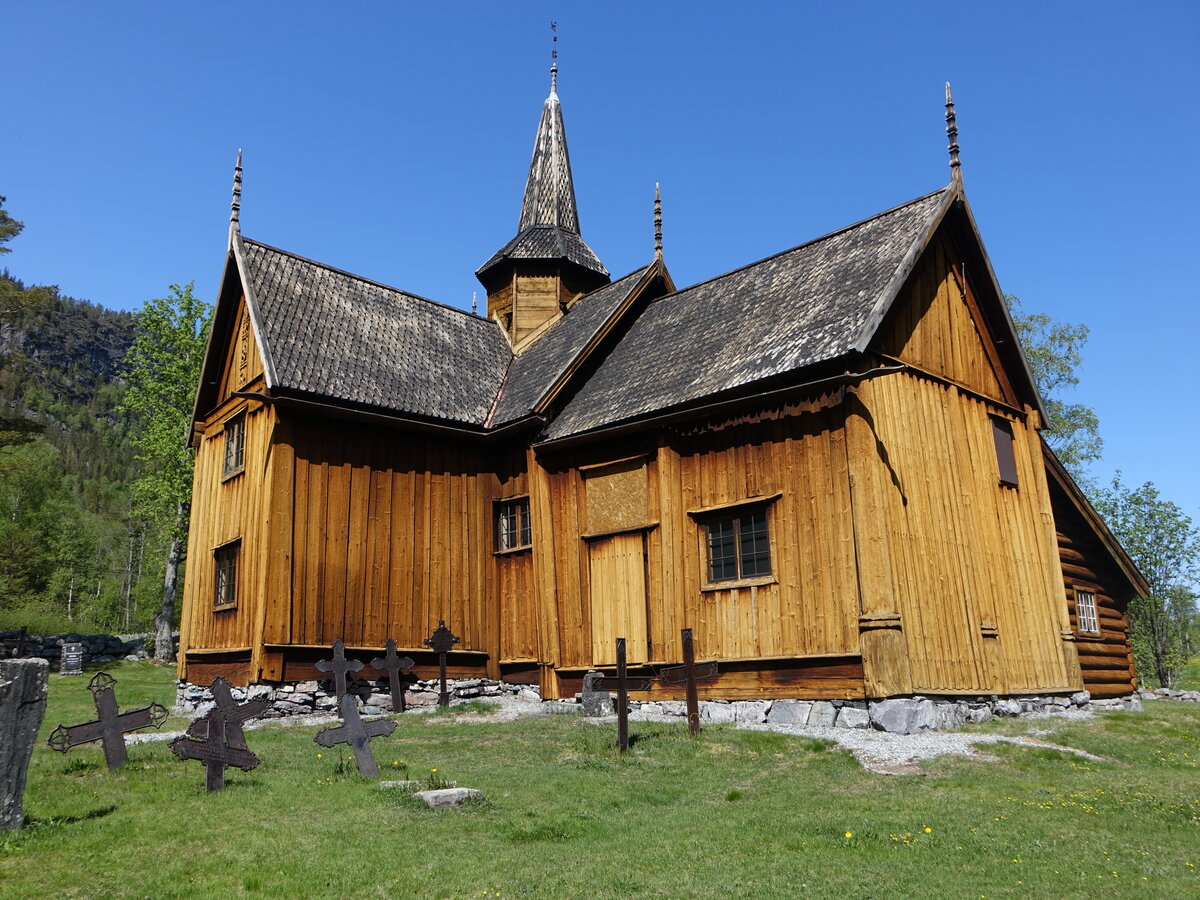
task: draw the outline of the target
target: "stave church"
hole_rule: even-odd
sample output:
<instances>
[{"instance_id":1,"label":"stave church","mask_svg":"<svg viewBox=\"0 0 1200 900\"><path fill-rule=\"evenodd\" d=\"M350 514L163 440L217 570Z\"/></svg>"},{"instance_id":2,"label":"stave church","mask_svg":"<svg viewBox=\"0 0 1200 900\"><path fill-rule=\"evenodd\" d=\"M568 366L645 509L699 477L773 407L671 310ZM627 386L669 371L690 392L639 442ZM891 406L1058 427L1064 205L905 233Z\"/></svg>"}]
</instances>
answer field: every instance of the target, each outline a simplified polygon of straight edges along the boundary
<instances>
[{"instance_id":1,"label":"stave church","mask_svg":"<svg viewBox=\"0 0 1200 900\"><path fill-rule=\"evenodd\" d=\"M186 683L280 684L319 678L315 665L340 638L348 656L369 664L390 638L426 678L438 661L424 640L442 620L460 639L447 656L450 674L533 685L547 698L573 697L588 670L613 671L616 639L624 637L631 675L679 662L680 629L692 628L698 658L717 661L719 675L700 687L701 697L859 699L920 695L1128 694L1136 687L1126 609L1146 583L1039 434L1046 417L963 188L953 102L946 86L951 181L932 192L718 277L681 289L670 276L661 247L638 270L613 276L581 234L555 68L537 129L517 232L475 272L486 293L486 314L468 313L241 235L239 158L228 249L194 413L195 470L178 673ZM643 699L675 698L682 688L655 683Z\"/></svg>"}]
</instances>

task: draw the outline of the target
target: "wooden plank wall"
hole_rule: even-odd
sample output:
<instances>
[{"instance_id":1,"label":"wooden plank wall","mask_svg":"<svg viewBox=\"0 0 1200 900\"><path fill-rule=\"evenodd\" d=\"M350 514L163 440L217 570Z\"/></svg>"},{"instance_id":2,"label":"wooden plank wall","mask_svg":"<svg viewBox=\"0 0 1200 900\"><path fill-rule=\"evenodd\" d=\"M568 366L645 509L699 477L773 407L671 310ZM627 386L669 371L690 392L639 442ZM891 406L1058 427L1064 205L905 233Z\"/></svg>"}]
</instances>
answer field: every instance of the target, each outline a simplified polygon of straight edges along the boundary
<instances>
[{"instance_id":1,"label":"wooden plank wall","mask_svg":"<svg viewBox=\"0 0 1200 900\"><path fill-rule=\"evenodd\" d=\"M730 660L765 657L858 655L857 593L846 456L839 409L794 415L760 411L744 424L728 424L696 437L665 431L651 444L616 444L539 460L534 499L553 528L542 528L537 537L551 546L538 567L538 590L556 602L542 606L551 628L544 661L569 670L593 665L589 558L586 480L580 468L645 452L649 489L646 536L649 654L651 663L678 662L680 628L694 628L698 657ZM704 591L706 557L702 527L688 511L779 493L768 509L774 583Z\"/></svg>"},{"instance_id":2,"label":"wooden plank wall","mask_svg":"<svg viewBox=\"0 0 1200 900\"><path fill-rule=\"evenodd\" d=\"M1027 425L1032 412L1020 417L951 386L910 372L873 379L858 386L857 429L869 431L876 451L851 454L856 480L883 485L881 496L855 499L856 529L874 527L862 517L883 517L886 526L877 546L859 545L860 556L869 552L886 561L908 651L913 691L935 693L1037 692L1078 688L1062 649L1062 629L1066 626L1044 469L1036 435ZM1012 421L1019 488L1000 487L990 418L1001 413ZM998 652L983 645L992 625L995 629Z\"/></svg>"},{"instance_id":3,"label":"wooden plank wall","mask_svg":"<svg viewBox=\"0 0 1200 900\"><path fill-rule=\"evenodd\" d=\"M536 663L539 657L537 609L533 575L533 548L495 554L492 565L496 576L490 582L493 586L488 602L497 606L500 624L500 663ZM509 454L499 471L494 490L496 498L529 496L529 481L525 468L525 451L521 450ZM494 516L490 548L495 549Z\"/></svg>"},{"instance_id":4,"label":"wooden plank wall","mask_svg":"<svg viewBox=\"0 0 1200 900\"><path fill-rule=\"evenodd\" d=\"M442 618L462 640L458 649L495 652L496 610L488 598L492 567L491 502L497 491L496 475L481 470L480 451L476 446L331 421L323 424L310 419L292 426L294 505L291 512L290 603L270 605L288 615L271 615L265 623L264 638L268 644L327 645L340 637L349 646L378 647L390 636L401 647L418 648ZM286 585L289 579L281 572L272 584Z\"/></svg>"},{"instance_id":5,"label":"wooden plank wall","mask_svg":"<svg viewBox=\"0 0 1200 900\"><path fill-rule=\"evenodd\" d=\"M1138 686L1129 634L1129 625L1125 581L1106 560L1108 555L1059 488L1052 484L1051 492L1057 529L1056 534L1066 599L1082 672L1083 687L1097 697L1113 697L1131 693ZM1100 634L1080 632L1076 604L1076 593L1080 590L1094 593Z\"/></svg>"}]
</instances>

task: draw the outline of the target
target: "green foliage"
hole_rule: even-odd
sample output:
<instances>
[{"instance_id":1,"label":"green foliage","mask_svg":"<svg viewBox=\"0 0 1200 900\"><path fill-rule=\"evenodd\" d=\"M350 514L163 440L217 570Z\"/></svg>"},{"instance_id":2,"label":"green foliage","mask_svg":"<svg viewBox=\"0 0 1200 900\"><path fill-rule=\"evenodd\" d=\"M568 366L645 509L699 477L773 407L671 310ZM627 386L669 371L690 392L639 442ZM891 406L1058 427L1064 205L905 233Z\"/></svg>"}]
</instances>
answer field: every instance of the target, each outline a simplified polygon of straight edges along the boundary
<instances>
[{"instance_id":1,"label":"green foliage","mask_svg":"<svg viewBox=\"0 0 1200 900\"><path fill-rule=\"evenodd\" d=\"M0 253L6 253L11 252L11 248L2 246L15 237L22 231L24 227L23 223L12 219L7 210L2 207L7 200L4 196L0 196Z\"/></svg>"},{"instance_id":2,"label":"green foliage","mask_svg":"<svg viewBox=\"0 0 1200 900\"><path fill-rule=\"evenodd\" d=\"M1005 298L1034 380L1048 415L1043 434L1051 448L1077 479L1083 482L1087 466L1101 458L1103 443L1099 430L1099 420L1093 408L1084 404L1067 402L1062 395L1080 382L1075 373L1082 361L1082 349L1090 332L1086 325L1059 322L1042 313L1024 313L1021 301L1010 293Z\"/></svg>"},{"instance_id":3,"label":"green foliage","mask_svg":"<svg viewBox=\"0 0 1200 900\"><path fill-rule=\"evenodd\" d=\"M1162 498L1154 484L1147 482L1135 489L1123 484L1119 471L1108 488L1098 492L1094 499L1095 506L1151 586L1148 595L1131 602L1129 610L1135 659L1141 673L1151 673L1161 686L1172 687L1196 649L1193 638L1197 622L1197 595L1194 589L1200 576L1200 532L1177 505Z\"/></svg>"},{"instance_id":4,"label":"green foliage","mask_svg":"<svg viewBox=\"0 0 1200 900\"><path fill-rule=\"evenodd\" d=\"M129 767L109 774L96 744L63 755L40 743L34 753L24 805L31 827L0 838L0 895L7 897L476 897L526 898L729 897L1187 897L1200 890L1198 752L1200 706L1148 702L1145 714L1110 714L1064 725L1056 719L1001 724L1040 731L1042 740L1100 755L1100 761L1013 746L987 745L987 758L941 757L910 777L866 773L845 750L814 750L783 736L778 749L748 744L731 728L713 726L691 740L683 723L631 723L632 735L653 735L595 768L562 764L580 750L578 735L616 731L568 716L499 723L404 715L392 735L371 741L382 770L404 758L415 772L444 768L460 785L483 789L487 803L440 811L424 809L357 775L330 779L331 756L317 760L312 728L267 726L246 732L249 746L262 760L252 772L228 769L223 793L206 794L201 764L176 760L163 743L131 745ZM121 663L112 669L124 708L173 697L172 671L145 663ZM59 723L86 721L94 712L84 679L52 675L43 738ZM380 865L380 847L402 848ZM140 865L131 847L154 861Z\"/></svg>"},{"instance_id":5,"label":"green foliage","mask_svg":"<svg viewBox=\"0 0 1200 900\"><path fill-rule=\"evenodd\" d=\"M193 403L201 369L211 307L193 296L193 283L170 285L171 297L150 299L134 316L140 331L124 360L124 373L129 385L120 408L132 417L138 426L131 442L141 471L134 484L134 503L137 514L173 539L177 535L176 529L186 527L186 522L180 522L176 512L190 501L193 453L189 442Z\"/></svg>"}]
</instances>

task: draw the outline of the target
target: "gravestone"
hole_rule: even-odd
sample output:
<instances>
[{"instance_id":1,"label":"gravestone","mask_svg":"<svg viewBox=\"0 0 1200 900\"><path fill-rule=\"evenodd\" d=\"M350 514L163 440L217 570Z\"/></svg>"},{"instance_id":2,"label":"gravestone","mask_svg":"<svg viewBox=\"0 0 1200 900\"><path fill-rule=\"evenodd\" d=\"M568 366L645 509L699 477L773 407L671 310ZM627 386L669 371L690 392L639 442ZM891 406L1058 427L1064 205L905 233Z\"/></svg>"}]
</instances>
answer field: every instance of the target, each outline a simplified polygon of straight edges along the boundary
<instances>
[{"instance_id":1,"label":"gravestone","mask_svg":"<svg viewBox=\"0 0 1200 900\"><path fill-rule=\"evenodd\" d=\"M29 760L45 710L49 665L43 658L0 661L0 829L17 829L23 825L23 800Z\"/></svg>"},{"instance_id":2,"label":"gravestone","mask_svg":"<svg viewBox=\"0 0 1200 900\"><path fill-rule=\"evenodd\" d=\"M226 711L218 707L191 724L186 736L178 738L168 745L172 753L182 760L197 760L203 762L206 768L206 788L209 792L224 790L224 769L233 766L249 772L259 764L259 758L246 747L240 723L229 723ZM193 739L193 728L205 732L201 739ZM231 726L241 746L236 746L230 736ZM246 706L260 704L264 709L267 705L266 701L254 701ZM236 707L231 713L236 716L242 707Z\"/></svg>"},{"instance_id":3,"label":"gravestone","mask_svg":"<svg viewBox=\"0 0 1200 900\"><path fill-rule=\"evenodd\" d=\"M390 638L385 642L386 653L384 657L376 658L371 661L371 667L378 670L387 670L389 677L389 682L392 704L392 711L401 713L405 712L405 680L401 673L409 671L414 667L414 661L409 657L398 657L396 652L395 641Z\"/></svg>"},{"instance_id":4,"label":"gravestone","mask_svg":"<svg viewBox=\"0 0 1200 900\"><path fill-rule=\"evenodd\" d=\"M595 671L590 671L585 674L581 699L583 715L592 718L612 715L614 711L613 699L608 691L597 689L597 684L603 676Z\"/></svg>"},{"instance_id":5,"label":"gravestone","mask_svg":"<svg viewBox=\"0 0 1200 900\"><path fill-rule=\"evenodd\" d=\"M341 698L340 709L343 726L325 728L314 737L314 741L321 746L329 748L342 743L348 743L352 748L360 774L368 778L379 778L379 773L377 764L368 742L375 737L389 735L396 729L396 722L384 719L364 723L359 713L355 698L348 695Z\"/></svg>"},{"instance_id":6,"label":"gravestone","mask_svg":"<svg viewBox=\"0 0 1200 900\"><path fill-rule=\"evenodd\" d=\"M223 729L223 741L230 747L241 750L248 750L243 731L242 724L247 720L261 716L271 705L269 701L263 700L252 701L239 705L233 697L230 684L223 678L219 676L212 681L210 688L217 708L222 714L224 722ZM212 730L206 716L201 716L188 725L186 736L198 739L211 738Z\"/></svg>"},{"instance_id":7,"label":"gravestone","mask_svg":"<svg viewBox=\"0 0 1200 900\"><path fill-rule=\"evenodd\" d=\"M79 642L62 643L60 661L60 675L83 675L82 665L83 661L83 644Z\"/></svg>"},{"instance_id":8,"label":"gravestone","mask_svg":"<svg viewBox=\"0 0 1200 900\"><path fill-rule=\"evenodd\" d=\"M347 673L357 672L363 668L363 663L358 660L346 660L345 655L345 649L343 641L339 638L332 646L333 660L321 660L316 663L316 670L323 672L334 672L335 694L339 700L347 694Z\"/></svg>"},{"instance_id":9,"label":"gravestone","mask_svg":"<svg viewBox=\"0 0 1200 900\"><path fill-rule=\"evenodd\" d=\"M438 628L423 642L438 654L440 690L439 694L438 705L442 707L449 707L449 693L447 687L446 656L454 645L460 642L460 638L454 635L446 625L444 620L440 620Z\"/></svg>"},{"instance_id":10,"label":"gravestone","mask_svg":"<svg viewBox=\"0 0 1200 900\"><path fill-rule=\"evenodd\" d=\"M628 728L628 714L629 710L628 691L642 692L651 690L652 682L650 678L631 678L627 676L626 655L626 639L619 636L616 640L616 657L617 671L615 676L601 676L593 680L594 686L615 690L617 694L618 744L619 751L623 753L629 749Z\"/></svg>"},{"instance_id":11,"label":"gravestone","mask_svg":"<svg viewBox=\"0 0 1200 900\"><path fill-rule=\"evenodd\" d=\"M664 685L683 683L685 687L686 709L690 733L694 736L701 732L697 683L714 681L719 675L716 661L696 665L694 657L694 645L692 629L686 627L680 631L683 657L683 665L664 668L660 672L660 679Z\"/></svg>"},{"instance_id":12,"label":"gravestone","mask_svg":"<svg viewBox=\"0 0 1200 900\"><path fill-rule=\"evenodd\" d=\"M50 735L47 743L54 749L65 753L72 747L97 740L101 741L108 769L116 769L127 762L124 734L152 725L158 729L168 716L165 708L157 703L120 714L114 691L116 681L107 673L99 672L89 681L88 688L92 693L98 716L97 720L69 727L60 724Z\"/></svg>"}]
</instances>

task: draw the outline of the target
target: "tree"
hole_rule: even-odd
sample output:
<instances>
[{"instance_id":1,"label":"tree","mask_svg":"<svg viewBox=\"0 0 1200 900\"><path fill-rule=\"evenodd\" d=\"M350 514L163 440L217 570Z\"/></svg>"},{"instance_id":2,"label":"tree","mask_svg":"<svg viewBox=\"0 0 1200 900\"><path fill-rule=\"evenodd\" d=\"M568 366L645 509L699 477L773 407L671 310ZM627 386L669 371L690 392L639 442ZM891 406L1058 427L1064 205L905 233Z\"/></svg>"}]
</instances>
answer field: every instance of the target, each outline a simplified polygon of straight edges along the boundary
<instances>
[{"instance_id":1,"label":"tree","mask_svg":"<svg viewBox=\"0 0 1200 900\"><path fill-rule=\"evenodd\" d=\"M1086 325L1060 322L1043 313L1024 313L1020 299L1010 293L1005 298L1032 374L1049 416L1042 433L1050 447L1077 480L1086 481L1086 467L1100 458L1104 444L1099 432L1099 420L1093 408L1084 404L1065 402L1062 393L1080 383L1075 371L1083 360L1081 350L1090 332Z\"/></svg>"},{"instance_id":2,"label":"tree","mask_svg":"<svg viewBox=\"0 0 1200 900\"><path fill-rule=\"evenodd\" d=\"M1200 570L1200 532L1177 505L1161 498L1153 483L1147 482L1135 490L1125 486L1118 471L1108 489L1097 492L1094 504L1149 583L1148 595L1132 601L1129 608L1135 660L1141 672L1152 671L1161 686L1171 687L1192 655L1191 631L1195 624L1197 595L1194 589Z\"/></svg>"},{"instance_id":3,"label":"tree","mask_svg":"<svg viewBox=\"0 0 1200 900\"><path fill-rule=\"evenodd\" d=\"M141 331L124 360L128 389L121 407L139 420L140 428L132 440L135 459L141 467L134 485L134 510L149 532L159 537L166 550L161 609L155 619L155 659L168 663L174 659L172 633L179 573L184 562L191 493L193 452L189 443L193 403L201 369L211 307L193 296L193 283L170 285L170 297L151 299L134 316Z\"/></svg>"},{"instance_id":4,"label":"tree","mask_svg":"<svg viewBox=\"0 0 1200 900\"><path fill-rule=\"evenodd\" d=\"M18 235L24 229L24 224L11 218L8 212L2 207L6 201L5 196L0 196L0 253L10 253L12 248L2 246Z\"/></svg>"}]
</instances>

